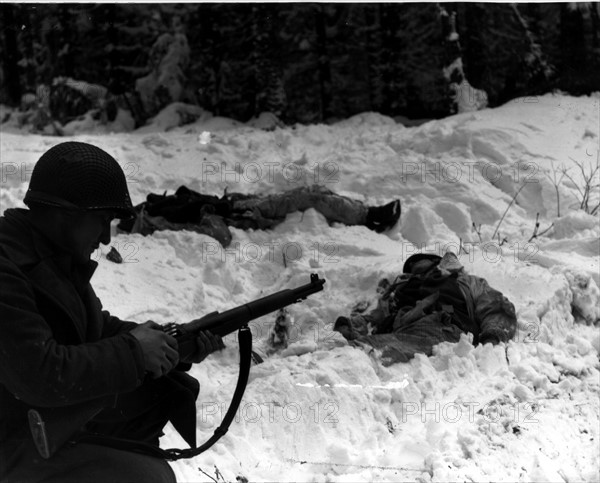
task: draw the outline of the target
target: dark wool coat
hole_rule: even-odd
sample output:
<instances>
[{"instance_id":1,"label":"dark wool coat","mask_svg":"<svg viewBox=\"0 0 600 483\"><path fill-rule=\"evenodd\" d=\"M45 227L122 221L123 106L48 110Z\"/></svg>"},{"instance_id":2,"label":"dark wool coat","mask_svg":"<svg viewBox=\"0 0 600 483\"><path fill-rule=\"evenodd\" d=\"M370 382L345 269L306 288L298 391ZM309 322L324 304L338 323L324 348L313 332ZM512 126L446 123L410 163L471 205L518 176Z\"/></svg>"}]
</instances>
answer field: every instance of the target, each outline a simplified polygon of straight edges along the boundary
<instances>
[{"instance_id":1,"label":"dark wool coat","mask_svg":"<svg viewBox=\"0 0 600 483\"><path fill-rule=\"evenodd\" d=\"M143 385L145 373L143 357L140 345L130 332L137 324L120 320L104 311L89 282L97 264L91 260L87 266L74 266L69 256L61 252L40 234L28 220L28 210L10 209L0 219L0 445L0 459L14 457L24 439L30 438L27 420L27 410L31 407L62 407L93 399L130 392ZM195 436L195 415L192 431Z\"/></svg>"}]
</instances>

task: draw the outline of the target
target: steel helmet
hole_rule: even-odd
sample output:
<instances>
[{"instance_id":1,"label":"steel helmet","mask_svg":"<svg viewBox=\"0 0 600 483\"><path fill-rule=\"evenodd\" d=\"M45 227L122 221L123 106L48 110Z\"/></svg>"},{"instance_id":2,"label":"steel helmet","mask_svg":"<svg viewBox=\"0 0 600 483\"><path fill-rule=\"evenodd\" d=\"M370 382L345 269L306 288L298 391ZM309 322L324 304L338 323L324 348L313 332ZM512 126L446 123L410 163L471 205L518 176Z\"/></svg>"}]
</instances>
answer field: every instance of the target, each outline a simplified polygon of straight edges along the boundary
<instances>
[{"instance_id":1,"label":"steel helmet","mask_svg":"<svg viewBox=\"0 0 600 483\"><path fill-rule=\"evenodd\" d=\"M93 145L81 142L64 142L53 147L43 154L34 167L28 189L24 199L25 205L46 205L69 209L101 210L100 209L114 210L119 218L131 218L135 213L130 198L124 173L115 159L103 150Z\"/></svg>"},{"instance_id":2,"label":"steel helmet","mask_svg":"<svg viewBox=\"0 0 600 483\"><path fill-rule=\"evenodd\" d=\"M411 273L414 265L419 262L423 260L429 260L433 262L433 264L438 264L441 260L443 258L438 255L430 253L417 253L410 256L405 262L403 268L403 273Z\"/></svg>"}]
</instances>

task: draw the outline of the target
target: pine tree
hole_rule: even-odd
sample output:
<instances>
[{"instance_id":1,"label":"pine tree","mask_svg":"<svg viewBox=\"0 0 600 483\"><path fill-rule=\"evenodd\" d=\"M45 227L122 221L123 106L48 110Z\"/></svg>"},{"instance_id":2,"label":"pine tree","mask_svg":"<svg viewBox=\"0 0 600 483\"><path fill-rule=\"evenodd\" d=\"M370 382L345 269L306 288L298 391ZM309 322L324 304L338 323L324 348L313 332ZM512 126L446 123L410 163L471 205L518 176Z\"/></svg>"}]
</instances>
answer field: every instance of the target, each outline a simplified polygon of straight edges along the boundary
<instances>
[{"instance_id":1,"label":"pine tree","mask_svg":"<svg viewBox=\"0 0 600 483\"><path fill-rule=\"evenodd\" d=\"M20 102L22 92L20 80L18 61L17 34L18 30L17 21L15 13L15 6L11 4L4 4L0 6L0 29L3 34L1 38L0 49L6 53L1 71L0 86L0 102L10 104L16 104Z\"/></svg>"},{"instance_id":2,"label":"pine tree","mask_svg":"<svg viewBox=\"0 0 600 483\"><path fill-rule=\"evenodd\" d=\"M363 4L365 22L361 32L364 36L364 48L366 53L367 69L367 90L369 97L368 110L383 111L385 105L384 100L384 91L385 87L382 78L380 66L382 65L382 42L383 44L381 21L381 4Z\"/></svg>"},{"instance_id":3,"label":"pine tree","mask_svg":"<svg viewBox=\"0 0 600 483\"><path fill-rule=\"evenodd\" d=\"M366 5L336 5L334 13L330 17L327 27L331 65L332 99L331 108L334 118L345 118L360 112L371 110L369 87L370 82L369 73L369 56L364 31L366 27L365 11Z\"/></svg>"},{"instance_id":4,"label":"pine tree","mask_svg":"<svg viewBox=\"0 0 600 483\"><path fill-rule=\"evenodd\" d=\"M322 121L322 107L318 65L317 42L315 27L315 5L303 3L285 4L280 13L281 21L278 34L282 42L281 55L285 62L283 69L285 73L285 78L288 113L292 113L293 120L306 123Z\"/></svg>"},{"instance_id":5,"label":"pine tree","mask_svg":"<svg viewBox=\"0 0 600 483\"><path fill-rule=\"evenodd\" d=\"M152 46L161 35L170 32L172 20L179 16L190 50L189 69L179 76L184 98L218 114L245 121L263 111L285 113L287 122L314 122L345 117L371 109L393 116L434 117L449 114L447 82L439 66L451 67L449 43L444 46L436 4L374 3L352 4L240 4L230 3L186 4L3 4L0 36L2 79L1 97L16 105L25 92L47 93L55 78L62 77L89 83L100 82L121 99L121 106L130 108L141 124L147 115L137 115L139 101L132 95L136 79L149 75ZM600 83L600 10L597 1L572 4L492 4L467 3L443 4L448 11L456 12L456 32L460 34L462 78L486 91L493 106L518 96L539 94L558 88L576 95L595 91Z\"/></svg>"},{"instance_id":6,"label":"pine tree","mask_svg":"<svg viewBox=\"0 0 600 483\"><path fill-rule=\"evenodd\" d=\"M252 33L253 45L251 57L253 61L253 83L255 95L254 108L254 117L263 112L270 112L281 118L285 110L287 102L281 66L277 63L279 40L276 33L276 25L278 25L278 9L262 4L252 4Z\"/></svg>"},{"instance_id":7,"label":"pine tree","mask_svg":"<svg viewBox=\"0 0 600 483\"><path fill-rule=\"evenodd\" d=\"M447 80L450 94L451 106L451 111L461 113L480 109L486 107L487 103L487 94L483 91L472 87L466 77L463 67L462 52L459 40L459 35L456 28L456 12L448 13L445 8L438 4L439 14L441 20L445 51L445 60L443 70L444 78Z\"/></svg>"},{"instance_id":8,"label":"pine tree","mask_svg":"<svg viewBox=\"0 0 600 483\"><path fill-rule=\"evenodd\" d=\"M525 65L525 69L528 82L538 82L543 81L548 82L554 71L554 67L548 63L546 57L542 51L541 47L530 28L528 20L521 13L517 3L510 4L515 16L522 28L527 45L527 49L523 61Z\"/></svg>"},{"instance_id":9,"label":"pine tree","mask_svg":"<svg viewBox=\"0 0 600 483\"><path fill-rule=\"evenodd\" d=\"M328 6L319 3L314 10L314 16L316 39L317 67L318 73L321 107L320 120L326 120L332 117L332 112L331 108L332 98L331 68L328 50L327 21L327 12Z\"/></svg>"}]
</instances>

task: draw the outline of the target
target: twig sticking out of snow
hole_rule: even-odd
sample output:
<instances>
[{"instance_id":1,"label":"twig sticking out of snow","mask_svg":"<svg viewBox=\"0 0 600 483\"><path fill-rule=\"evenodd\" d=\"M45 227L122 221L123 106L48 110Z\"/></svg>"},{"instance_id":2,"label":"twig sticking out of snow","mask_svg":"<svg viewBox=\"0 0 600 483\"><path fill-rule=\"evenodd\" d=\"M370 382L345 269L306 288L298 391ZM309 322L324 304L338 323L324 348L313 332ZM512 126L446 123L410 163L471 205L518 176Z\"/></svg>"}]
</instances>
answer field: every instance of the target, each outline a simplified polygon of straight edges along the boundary
<instances>
[{"instance_id":1,"label":"twig sticking out of snow","mask_svg":"<svg viewBox=\"0 0 600 483\"><path fill-rule=\"evenodd\" d=\"M199 467L198 468L199 471L208 477L216 483L222 482L226 482L226 481L219 469L218 469L216 465L214 466L215 472L215 477L213 477ZM236 477L236 480L240 481L240 477ZM246 482L248 481L246 478ZM245 477L241 477L244 478L245 480Z\"/></svg>"},{"instance_id":2,"label":"twig sticking out of snow","mask_svg":"<svg viewBox=\"0 0 600 483\"><path fill-rule=\"evenodd\" d=\"M550 224L546 229L539 233L538 234L539 225L540 227L539 218L539 213L540 212L536 213L536 218L535 227L532 235L528 241L528 243L539 236L543 235L547 232L553 227L553 223Z\"/></svg>"},{"instance_id":3,"label":"twig sticking out of snow","mask_svg":"<svg viewBox=\"0 0 600 483\"><path fill-rule=\"evenodd\" d=\"M575 186L581 197L578 201L580 201L580 209L584 210L587 213L593 215L597 214L600 207L600 197L595 201L592 200L592 196L598 196L597 192L600 187L600 156L600 151L599 149L595 166L590 162L586 168L582 162L578 162L571 158L580 170L582 179L579 182L574 180L568 173L568 169L563 168L562 172ZM589 167L589 173L586 171ZM590 207L590 201L592 204Z\"/></svg>"},{"instance_id":4,"label":"twig sticking out of snow","mask_svg":"<svg viewBox=\"0 0 600 483\"><path fill-rule=\"evenodd\" d=\"M552 162L552 170L553 174L551 178L547 172L546 175L553 185L554 186L557 198L557 217L560 217L560 200L559 185L566 173L566 170L563 165L561 168L555 168ZM557 178L557 172L563 173Z\"/></svg>"},{"instance_id":5,"label":"twig sticking out of snow","mask_svg":"<svg viewBox=\"0 0 600 483\"><path fill-rule=\"evenodd\" d=\"M476 226L475 222L472 222L472 227L475 232L478 236L480 244L482 242L481 229L481 224L478 225L480 226Z\"/></svg>"},{"instance_id":6,"label":"twig sticking out of snow","mask_svg":"<svg viewBox=\"0 0 600 483\"><path fill-rule=\"evenodd\" d=\"M207 473L203 470L201 469L203 468L198 467L198 470L202 473L208 477L216 483L218 483L216 479Z\"/></svg>"},{"instance_id":7,"label":"twig sticking out of snow","mask_svg":"<svg viewBox=\"0 0 600 483\"><path fill-rule=\"evenodd\" d=\"M493 240L502 222L516 198L521 191L525 186L524 182L519 189L517 191L513 197L499 221L492 235L491 239Z\"/></svg>"}]
</instances>

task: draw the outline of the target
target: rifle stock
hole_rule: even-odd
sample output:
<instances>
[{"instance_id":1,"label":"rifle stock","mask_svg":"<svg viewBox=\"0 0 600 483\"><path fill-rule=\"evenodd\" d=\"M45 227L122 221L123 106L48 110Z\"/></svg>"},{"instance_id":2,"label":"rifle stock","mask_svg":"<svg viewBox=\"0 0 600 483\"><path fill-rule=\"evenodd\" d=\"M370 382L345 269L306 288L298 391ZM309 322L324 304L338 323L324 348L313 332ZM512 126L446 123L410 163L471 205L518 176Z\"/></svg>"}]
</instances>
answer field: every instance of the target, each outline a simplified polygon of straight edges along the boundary
<instances>
[{"instance_id":1,"label":"rifle stock","mask_svg":"<svg viewBox=\"0 0 600 483\"><path fill-rule=\"evenodd\" d=\"M162 327L163 331L177 338L180 358L184 359L195 351L196 345L195 339L200 331L209 330L215 335L224 336L244 327L250 321L305 299L310 295L323 290L325 279L319 279L318 274L311 274L310 283L293 289L286 289L220 313L214 312L186 324L168 324ZM81 429L89 421L109 405L106 398L87 401L74 405L57 408L33 408L28 411L29 424L35 446L42 457L48 459ZM114 402L114 396L110 398Z\"/></svg>"}]
</instances>

